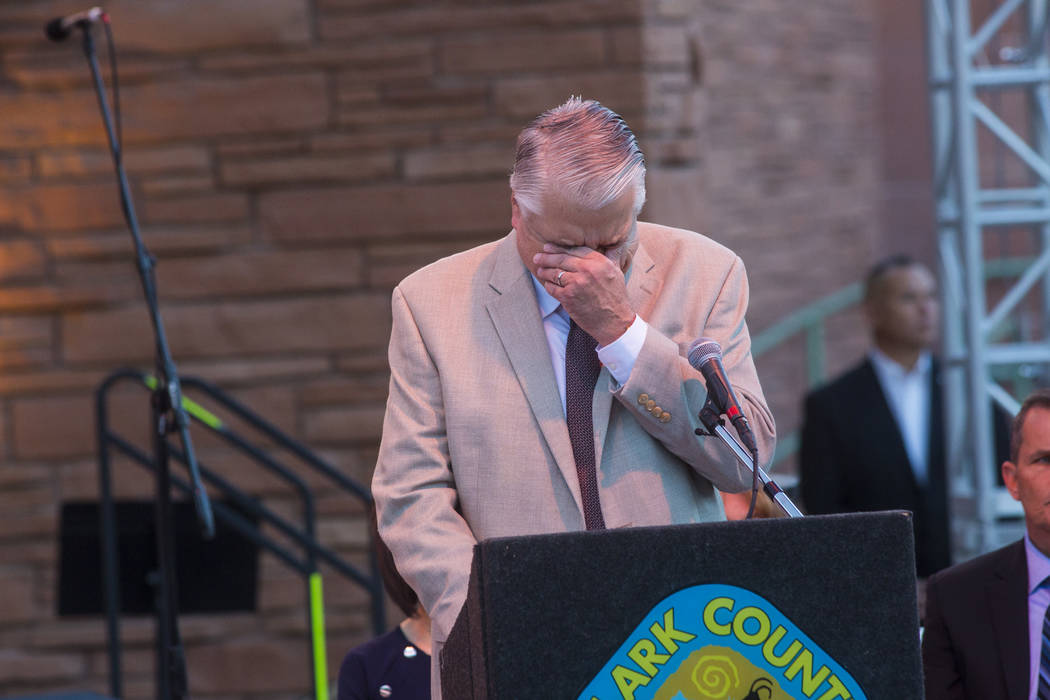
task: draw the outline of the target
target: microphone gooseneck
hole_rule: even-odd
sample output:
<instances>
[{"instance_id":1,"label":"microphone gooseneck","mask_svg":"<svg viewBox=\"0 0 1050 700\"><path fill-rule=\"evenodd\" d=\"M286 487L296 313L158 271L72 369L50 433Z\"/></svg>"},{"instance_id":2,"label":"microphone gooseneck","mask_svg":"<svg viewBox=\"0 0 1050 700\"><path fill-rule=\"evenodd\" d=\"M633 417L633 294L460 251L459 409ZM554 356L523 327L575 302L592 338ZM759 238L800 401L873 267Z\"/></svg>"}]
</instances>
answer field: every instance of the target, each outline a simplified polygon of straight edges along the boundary
<instances>
[{"instance_id":1,"label":"microphone gooseneck","mask_svg":"<svg viewBox=\"0 0 1050 700\"><path fill-rule=\"evenodd\" d=\"M692 344L688 353L688 359L691 365L703 375L708 389L708 404L713 404L718 413L724 414L730 419L746 449L752 454L752 495L747 515L748 520L753 516L757 501L759 463L757 445L754 435L740 407L721 359L722 351L720 344L715 340L701 336ZM702 422L707 409L705 404L705 409L701 413ZM710 417L717 422L717 416Z\"/></svg>"},{"instance_id":2,"label":"microphone gooseneck","mask_svg":"<svg viewBox=\"0 0 1050 700\"><path fill-rule=\"evenodd\" d=\"M708 391L708 397L699 415L700 421L706 430L698 428L695 432L699 435L712 435L722 440L734 453L739 461L752 470L752 494L747 519L753 516L757 501L758 483L762 482L764 491L775 505L788 517L804 517L779 486L760 468L756 441L736 398L721 360L721 346L716 340L702 337L696 340L689 348L688 359L691 365L704 376ZM747 697L765 700L760 692L770 690L756 681L752 686ZM721 420L722 413L729 417L737 431L740 441L733 438Z\"/></svg>"}]
</instances>

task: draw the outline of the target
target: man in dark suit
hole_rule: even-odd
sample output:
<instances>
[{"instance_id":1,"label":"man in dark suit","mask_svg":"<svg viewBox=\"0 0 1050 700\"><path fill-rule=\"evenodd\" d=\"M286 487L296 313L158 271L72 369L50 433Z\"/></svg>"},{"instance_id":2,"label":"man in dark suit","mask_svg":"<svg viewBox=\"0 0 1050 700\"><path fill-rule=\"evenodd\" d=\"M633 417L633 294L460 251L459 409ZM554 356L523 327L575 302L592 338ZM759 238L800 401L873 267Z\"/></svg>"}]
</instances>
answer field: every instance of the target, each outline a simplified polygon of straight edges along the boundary
<instances>
[{"instance_id":1,"label":"man in dark suit","mask_svg":"<svg viewBox=\"0 0 1050 700\"><path fill-rule=\"evenodd\" d=\"M928 580L926 626L922 646L926 700L1021 700L1050 698L1050 639L1043 650L1043 638L1050 635L1050 620L1045 619L1050 601L1050 483L1050 391L1042 390L1027 398L1012 425L1010 459L1001 466L1004 483L1012 496L1022 504L1027 529L1024 539L934 575Z\"/></svg>"},{"instance_id":2,"label":"man in dark suit","mask_svg":"<svg viewBox=\"0 0 1050 700\"><path fill-rule=\"evenodd\" d=\"M950 564L942 411L938 366L929 349L938 335L939 313L936 284L930 270L906 256L894 256L874 266L866 279L864 308L873 335L873 347L862 363L806 397L800 456L801 496L807 512L815 514L896 509L910 510L914 515L917 572L921 579Z\"/></svg>"}]
</instances>

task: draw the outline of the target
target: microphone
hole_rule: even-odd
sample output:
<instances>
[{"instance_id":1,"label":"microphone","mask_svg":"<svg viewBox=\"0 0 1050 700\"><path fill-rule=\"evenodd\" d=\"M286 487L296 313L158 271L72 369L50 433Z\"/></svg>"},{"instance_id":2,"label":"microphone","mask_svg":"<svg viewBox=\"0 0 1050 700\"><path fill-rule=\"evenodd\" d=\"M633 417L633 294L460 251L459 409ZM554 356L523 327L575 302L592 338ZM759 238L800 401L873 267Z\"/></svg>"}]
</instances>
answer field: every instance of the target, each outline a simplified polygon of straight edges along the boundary
<instances>
[{"instance_id":1,"label":"microphone","mask_svg":"<svg viewBox=\"0 0 1050 700\"><path fill-rule=\"evenodd\" d=\"M730 419L745 447L753 453L758 452L754 436L736 398L721 359L722 350L718 341L702 336L691 345L688 354L688 362L704 376L709 396L718 410Z\"/></svg>"},{"instance_id":2,"label":"microphone","mask_svg":"<svg viewBox=\"0 0 1050 700\"><path fill-rule=\"evenodd\" d=\"M105 12L99 7L94 7L87 10L60 17L54 18L45 25L45 33L48 38L57 42L66 39L77 26L87 26L103 18Z\"/></svg>"}]
</instances>

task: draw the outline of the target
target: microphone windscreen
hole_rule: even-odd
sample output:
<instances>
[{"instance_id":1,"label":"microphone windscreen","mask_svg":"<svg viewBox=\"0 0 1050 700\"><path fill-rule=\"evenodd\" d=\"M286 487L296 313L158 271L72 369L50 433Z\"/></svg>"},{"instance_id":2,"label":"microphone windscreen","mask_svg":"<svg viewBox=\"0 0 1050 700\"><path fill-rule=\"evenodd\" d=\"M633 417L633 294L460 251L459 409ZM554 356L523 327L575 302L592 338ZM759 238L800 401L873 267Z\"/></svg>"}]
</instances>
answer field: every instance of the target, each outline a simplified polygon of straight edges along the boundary
<instances>
[{"instance_id":1,"label":"microphone windscreen","mask_svg":"<svg viewBox=\"0 0 1050 700\"><path fill-rule=\"evenodd\" d=\"M690 347L688 354L688 360L693 368L699 371L704 364L713 358L720 358L722 350L720 344L715 340L710 338L702 337L694 341Z\"/></svg>"},{"instance_id":2,"label":"microphone windscreen","mask_svg":"<svg viewBox=\"0 0 1050 700\"><path fill-rule=\"evenodd\" d=\"M63 26L63 17L58 17L48 22L45 26L45 33L48 38L54 41L59 41L66 38L70 34L70 30Z\"/></svg>"}]
</instances>

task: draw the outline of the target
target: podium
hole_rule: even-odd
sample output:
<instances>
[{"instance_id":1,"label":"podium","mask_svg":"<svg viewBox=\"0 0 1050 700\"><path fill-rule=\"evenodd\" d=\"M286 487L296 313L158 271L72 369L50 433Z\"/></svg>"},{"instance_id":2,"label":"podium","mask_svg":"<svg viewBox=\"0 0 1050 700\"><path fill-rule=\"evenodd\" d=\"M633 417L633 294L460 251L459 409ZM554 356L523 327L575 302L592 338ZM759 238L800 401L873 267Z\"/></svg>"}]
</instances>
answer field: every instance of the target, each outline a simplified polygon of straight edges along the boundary
<instances>
[{"instance_id":1,"label":"podium","mask_svg":"<svg viewBox=\"0 0 1050 700\"><path fill-rule=\"evenodd\" d=\"M491 539L476 545L467 600L440 656L443 697L456 699L581 698L585 700L705 700L734 698L738 700L923 698L912 525L910 512L885 512L638 528Z\"/></svg>"}]
</instances>

